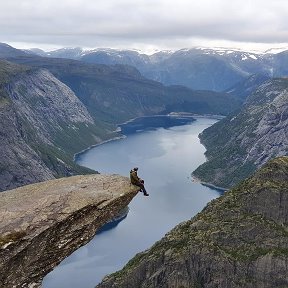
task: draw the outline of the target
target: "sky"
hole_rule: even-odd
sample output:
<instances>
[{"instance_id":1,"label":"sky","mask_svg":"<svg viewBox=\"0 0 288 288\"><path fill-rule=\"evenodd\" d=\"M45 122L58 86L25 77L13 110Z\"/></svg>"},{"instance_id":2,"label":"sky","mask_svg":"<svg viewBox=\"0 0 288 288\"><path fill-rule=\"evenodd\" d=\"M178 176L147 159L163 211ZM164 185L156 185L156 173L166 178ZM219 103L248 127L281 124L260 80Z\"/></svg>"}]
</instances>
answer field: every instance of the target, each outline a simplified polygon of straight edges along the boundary
<instances>
[{"instance_id":1,"label":"sky","mask_svg":"<svg viewBox=\"0 0 288 288\"><path fill-rule=\"evenodd\" d=\"M211 47L228 47L266 50L273 47L288 47L288 0L173 0L34 0L10 0L0 2L1 17L0 22L0 42L6 43L18 48L29 48L36 47L47 50L65 47L101 48L106 47L124 49L136 49L144 51L165 50L174 50L198 46Z\"/></svg>"}]
</instances>

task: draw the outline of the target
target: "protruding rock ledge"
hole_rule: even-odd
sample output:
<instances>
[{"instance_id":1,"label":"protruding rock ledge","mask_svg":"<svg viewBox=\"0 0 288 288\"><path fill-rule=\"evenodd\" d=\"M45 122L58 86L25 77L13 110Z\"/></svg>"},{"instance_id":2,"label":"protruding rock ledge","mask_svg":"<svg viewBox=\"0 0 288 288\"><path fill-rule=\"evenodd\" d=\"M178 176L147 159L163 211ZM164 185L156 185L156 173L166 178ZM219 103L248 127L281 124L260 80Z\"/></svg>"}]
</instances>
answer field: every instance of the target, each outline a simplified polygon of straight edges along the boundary
<instances>
[{"instance_id":1,"label":"protruding rock ledge","mask_svg":"<svg viewBox=\"0 0 288 288\"><path fill-rule=\"evenodd\" d=\"M77 176L48 181L30 185L0 193L0 287L39 287L42 277L50 271L62 260L79 247L87 243L95 234L98 228L115 216L122 209L127 206L138 191L138 187L131 185L128 178L117 175L106 175L97 174L86 176Z\"/></svg>"}]
</instances>

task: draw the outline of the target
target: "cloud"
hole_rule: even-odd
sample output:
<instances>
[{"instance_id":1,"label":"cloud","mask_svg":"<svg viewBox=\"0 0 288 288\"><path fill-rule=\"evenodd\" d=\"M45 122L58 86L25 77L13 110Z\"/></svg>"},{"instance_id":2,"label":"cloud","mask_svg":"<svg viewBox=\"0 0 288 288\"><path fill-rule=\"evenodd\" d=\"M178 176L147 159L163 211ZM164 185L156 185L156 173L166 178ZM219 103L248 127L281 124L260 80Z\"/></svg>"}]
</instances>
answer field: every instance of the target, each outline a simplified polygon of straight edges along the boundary
<instances>
[{"instance_id":1,"label":"cloud","mask_svg":"<svg viewBox=\"0 0 288 288\"><path fill-rule=\"evenodd\" d=\"M203 0L199 1L183 0L172 1L168 0L72 0L63 0L59 1L51 0L10 0L1 2L0 6L1 14L0 23L1 27L0 36L0 42L18 42L43 43L64 46L85 46L94 47L106 45L111 47L115 46L156 45L175 46L175 42L185 46L198 39L209 41L257 42L266 43L285 43L288 38L288 21L287 23L288 7L287 2L280 0L269 1L251 0L244 1L236 0Z\"/></svg>"}]
</instances>

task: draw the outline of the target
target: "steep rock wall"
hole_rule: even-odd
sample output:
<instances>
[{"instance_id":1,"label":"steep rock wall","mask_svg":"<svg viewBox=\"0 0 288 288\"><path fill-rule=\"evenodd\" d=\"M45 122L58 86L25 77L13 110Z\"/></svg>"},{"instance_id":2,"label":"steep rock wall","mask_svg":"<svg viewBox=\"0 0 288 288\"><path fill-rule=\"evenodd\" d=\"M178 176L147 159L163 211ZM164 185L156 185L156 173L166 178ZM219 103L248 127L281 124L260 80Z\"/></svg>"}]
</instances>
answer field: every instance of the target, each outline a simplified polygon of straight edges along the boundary
<instances>
[{"instance_id":1,"label":"steep rock wall","mask_svg":"<svg viewBox=\"0 0 288 288\"><path fill-rule=\"evenodd\" d=\"M261 85L248 99L242 109L222 120L205 130L200 135L201 141L207 149L206 155L208 161L203 164L192 173L204 182L208 182L221 187L231 187L247 177L257 169L261 167L269 160L279 156L288 155L288 80L283 78L270 80Z\"/></svg>"},{"instance_id":2,"label":"steep rock wall","mask_svg":"<svg viewBox=\"0 0 288 288\"><path fill-rule=\"evenodd\" d=\"M12 64L4 61L0 61L0 141L1 145L0 152L0 191L12 189L24 185L59 177L93 172L77 165L73 161L73 154L100 141L99 135L100 130L96 126L92 118L85 107L68 87L55 78L51 73L43 69L33 69Z\"/></svg>"}]
</instances>

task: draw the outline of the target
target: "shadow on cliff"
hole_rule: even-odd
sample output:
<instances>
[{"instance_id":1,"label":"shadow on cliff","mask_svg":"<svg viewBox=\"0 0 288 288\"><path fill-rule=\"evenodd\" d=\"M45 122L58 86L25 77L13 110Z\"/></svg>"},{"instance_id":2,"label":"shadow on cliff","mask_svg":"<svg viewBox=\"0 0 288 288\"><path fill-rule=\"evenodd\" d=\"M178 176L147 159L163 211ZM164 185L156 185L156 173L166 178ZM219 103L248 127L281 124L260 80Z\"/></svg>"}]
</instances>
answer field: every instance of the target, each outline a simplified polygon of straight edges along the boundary
<instances>
[{"instance_id":1,"label":"shadow on cliff","mask_svg":"<svg viewBox=\"0 0 288 288\"><path fill-rule=\"evenodd\" d=\"M113 229L122 221L126 218L129 212L129 208L127 205L127 207L120 211L119 214L110 221L105 224L97 231L96 235L98 235L109 230Z\"/></svg>"}]
</instances>

